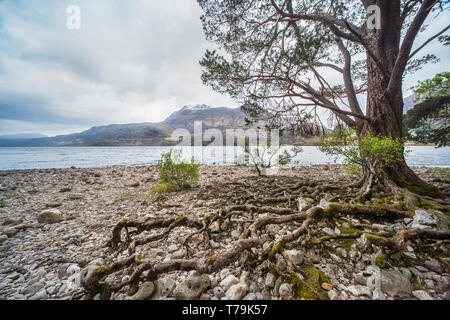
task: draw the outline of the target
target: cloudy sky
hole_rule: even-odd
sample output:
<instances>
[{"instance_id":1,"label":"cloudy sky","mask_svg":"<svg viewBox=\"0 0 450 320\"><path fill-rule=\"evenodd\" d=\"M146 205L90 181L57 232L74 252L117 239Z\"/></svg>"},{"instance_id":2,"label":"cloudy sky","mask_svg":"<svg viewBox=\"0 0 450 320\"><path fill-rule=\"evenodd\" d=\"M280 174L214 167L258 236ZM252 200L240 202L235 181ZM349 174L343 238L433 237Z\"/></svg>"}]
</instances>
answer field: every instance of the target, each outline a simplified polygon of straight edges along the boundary
<instances>
[{"instance_id":1,"label":"cloudy sky","mask_svg":"<svg viewBox=\"0 0 450 320\"><path fill-rule=\"evenodd\" d=\"M198 62L207 48L214 47L205 41L199 17L202 13L195 0L26 0L0 0L0 134L35 132L52 135L81 131L95 125L102 125L114 123L153 122L161 121L172 112L187 104L207 104L213 106L237 107L238 105L226 96L218 94L202 84L200 77L201 71ZM442 61L437 65L431 65L405 80L405 90L420 80L431 77L436 73L449 69L450 61L447 48L443 48L435 41L424 53L435 52ZM71 5L78 5L81 9L81 30L71 30L67 29L67 8ZM429 34L439 30L449 21L447 13L437 19L429 30Z\"/></svg>"}]
</instances>

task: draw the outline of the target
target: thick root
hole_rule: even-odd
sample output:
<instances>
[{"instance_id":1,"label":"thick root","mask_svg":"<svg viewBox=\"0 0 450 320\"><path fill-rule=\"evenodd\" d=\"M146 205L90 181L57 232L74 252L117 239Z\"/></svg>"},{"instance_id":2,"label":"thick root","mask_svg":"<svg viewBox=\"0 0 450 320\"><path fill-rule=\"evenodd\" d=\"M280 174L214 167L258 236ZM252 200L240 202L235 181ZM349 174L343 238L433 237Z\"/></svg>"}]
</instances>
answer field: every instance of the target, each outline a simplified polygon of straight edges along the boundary
<instances>
[{"instance_id":1,"label":"thick root","mask_svg":"<svg viewBox=\"0 0 450 320\"><path fill-rule=\"evenodd\" d=\"M365 238L369 244L395 251L403 250L407 241L419 239L424 240L435 239L450 240L450 231L423 230L405 231L394 235L370 224L352 222L348 217L362 218L374 221L403 219L411 216L411 212L402 210L386 205L366 204L329 203L327 207L314 206L305 212L297 212L292 204L296 203L294 194L300 190L308 190L312 186L297 182L283 187L273 185L273 179L264 178L259 180L254 192L250 194L248 182L234 183L227 200L231 199L235 204L226 208L220 207L207 218L199 220L181 216L148 219L144 221L121 221L114 227L109 244L112 250L111 263L95 270L82 284L89 297L101 292L102 298L108 298L114 293L125 290L131 295L135 293L142 281L157 279L160 275L174 271L196 271L203 274L212 274L240 260L244 269L251 270L262 270L268 266L281 276L301 286L309 286L292 275L299 271L286 254L285 249L295 246L300 246L304 252L311 247L323 245L325 241ZM209 252L207 257L194 257L183 259L175 259L162 262L152 259L144 259L145 254L136 254L139 248L145 253L145 246L153 242L161 241L171 236L175 230L181 228L189 233L183 237L182 243L187 249L194 238L203 238ZM310 234L310 228L324 219L343 219L348 221L357 231L350 234L329 235L319 237ZM222 250L212 250L209 246L209 238L220 239L229 236L229 231L237 224L241 235L229 246ZM277 238L263 241L261 236L269 225L286 225L295 226L291 231ZM130 276L127 280L114 282L104 280L109 276L123 270ZM284 273L276 268L275 260L278 255L282 255L287 262L288 272ZM115 261L115 257L125 251L129 254L126 258ZM398 193L407 194L406 190L396 189ZM208 189L212 194L217 191L212 187ZM220 228L212 230L217 222ZM262 198L260 194L272 194ZM373 188L375 182L367 184ZM316 292L317 297L322 296L320 292ZM359 187L359 182L351 187ZM269 204L281 204L276 207ZM151 234L143 236L144 232Z\"/></svg>"}]
</instances>

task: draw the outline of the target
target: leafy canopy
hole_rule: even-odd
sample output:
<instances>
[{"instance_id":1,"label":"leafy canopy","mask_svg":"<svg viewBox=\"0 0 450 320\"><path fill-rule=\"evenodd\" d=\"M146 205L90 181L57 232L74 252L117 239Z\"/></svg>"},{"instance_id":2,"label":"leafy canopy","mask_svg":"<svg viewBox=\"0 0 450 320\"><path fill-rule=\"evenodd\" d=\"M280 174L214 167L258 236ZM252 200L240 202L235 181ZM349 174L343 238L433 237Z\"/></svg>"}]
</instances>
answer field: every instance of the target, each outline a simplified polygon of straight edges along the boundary
<instances>
[{"instance_id":1,"label":"leafy canopy","mask_svg":"<svg viewBox=\"0 0 450 320\"><path fill-rule=\"evenodd\" d=\"M420 28L429 12L446 10L449 1L430 1L401 0L379 1L343 0L328 1L318 0L270 0L265 1L245 0L197 0L204 13L201 18L206 39L218 45L218 50L207 50L201 62L203 82L219 92L227 94L239 102L251 119L279 123L297 124L309 131L316 129L311 123L323 126L316 111L318 107L331 111L332 118L343 122L352 128L369 119L359 104L360 96L368 93L368 56L374 59L375 55L381 55L376 60L377 65L384 65L393 61L391 68L381 66L386 74L395 69L397 74L388 75L396 86L401 86L401 79L405 73L417 71L426 63L439 61L433 54L418 58L417 53L435 38L448 45L447 28L431 39L413 51L411 43L418 33L427 31L427 25ZM405 49L395 57L387 57L383 48L373 49L384 42L376 39L393 36L406 40L393 46ZM367 22L371 15L368 9L369 4L379 4L383 15L382 30L370 29ZM414 22L419 26L410 28Z\"/></svg>"},{"instance_id":2,"label":"leafy canopy","mask_svg":"<svg viewBox=\"0 0 450 320\"><path fill-rule=\"evenodd\" d=\"M404 124L405 130L409 139L422 143L434 143L439 147L448 145L450 140L450 72L443 72L437 74L434 78L423 81L414 90L416 101L423 101L413 107L415 108L408 111L404 119Z\"/></svg>"}]
</instances>

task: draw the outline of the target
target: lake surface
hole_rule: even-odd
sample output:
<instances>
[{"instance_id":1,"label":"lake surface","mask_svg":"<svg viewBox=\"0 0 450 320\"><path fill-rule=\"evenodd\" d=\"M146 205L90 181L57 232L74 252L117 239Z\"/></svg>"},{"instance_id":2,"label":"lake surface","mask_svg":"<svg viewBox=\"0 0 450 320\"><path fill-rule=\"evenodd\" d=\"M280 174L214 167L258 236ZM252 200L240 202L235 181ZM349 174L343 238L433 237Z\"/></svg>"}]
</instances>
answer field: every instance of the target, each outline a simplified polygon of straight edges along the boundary
<instances>
[{"instance_id":1,"label":"lake surface","mask_svg":"<svg viewBox=\"0 0 450 320\"><path fill-rule=\"evenodd\" d=\"M81 168L113 166L118 165L139 165L156 164L162 153L168 151L172 147L162 147L157 146L153 147L24 147L0 148L0 170L59 168L69 168L73 166ZM239 147L179 147L183 152L183 157L189 160L193 154L195 159L203 164L233 164L243 154L243 149ZM429 166L450 167L450 147L440 148L425 146L413 146L407 148L412 151L407 155L407 164L415 166ZM303 151L294 159L303 164L326 164L335 162L333 157L329 157L322 153L315 146L303 146ZM338 159L337 163L342 162Z\"/></svg>"}]
</instances>

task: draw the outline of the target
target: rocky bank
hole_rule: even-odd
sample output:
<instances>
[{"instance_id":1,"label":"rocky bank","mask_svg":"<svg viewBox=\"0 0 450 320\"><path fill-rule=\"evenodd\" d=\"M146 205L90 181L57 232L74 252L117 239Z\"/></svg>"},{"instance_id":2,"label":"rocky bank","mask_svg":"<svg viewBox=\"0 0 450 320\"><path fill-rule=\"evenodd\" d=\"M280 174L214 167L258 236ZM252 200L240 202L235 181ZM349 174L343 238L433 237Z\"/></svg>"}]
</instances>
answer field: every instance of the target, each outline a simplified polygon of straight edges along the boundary
<instances>
[{"instance_id":1,"label":"rocky bank","mask_svg":"<svg viewBox=\"0 0 450 320\"><path fill-rule=\"evenodd\" d=\"M88 169L62 169L7 171L0 172L0 299L27 299L34 300L83 298L82 281L96 268L110 262L111 253L106 244L115 225L125 219L143 220L164 216L190 216L201 219L210 215L212 211L227 205L231 198L203 196L209 186L218 184L232 190L232 183L258 178L245 167L235 166L202 166L200 183L187 191L171 193L161 197L148 191L157 184L157 172L154 166L114 167ZM385 256L375 244L369 251L361 251L368 239L362 236L356 239L332 240L307 252L299 245L286 251L290 261L303 270L298 276L307 282L315 276L324 299L338 300L359 299L390 299L450 300L449 242L436 241L430 245L413 242L407 243L407 250L392 256ZM285 281L272 269L262 269L252 273L242 269L238 260L235 264L211 275L203 275L196 272L171 272L156 280L141 283L138 292L131 296L124 292L113 294L112 299L242 299L246 300L267 299L304 299L309 297L299 295L293 284ZM415 210L413 217L387 222L381 221L374 227L389 232L427 228L448 230L448 212L428 209ZM319 182L353 180L339 165L322 165L280 170L280 176L290 179L301 179ZM186 257L188 253L179 240L189 232L181 228L162 241L149 243L142 252L146 257L161 261ZM326 220L311 228L310 233L326 236L349 234L366 228L353 226L374 223L352 217ZM295 207L301 211L315 204L325 205L336 196L331 193L319 193L312 187L296 197ZM232 245L232 241L243 231L238 226L226 239L218 242L210 238L210 250L195 252L195 256L209 256L212 249L224 249ZM447 190L450 185L430 168L414 168L421 177ZM292 230L295 225L269 225L263 237L274 240ZM278 255L276 268L283 273L288 267L283 256ZM128 277L119 273L113 277Z\"/></svg>"}]
</instances>

